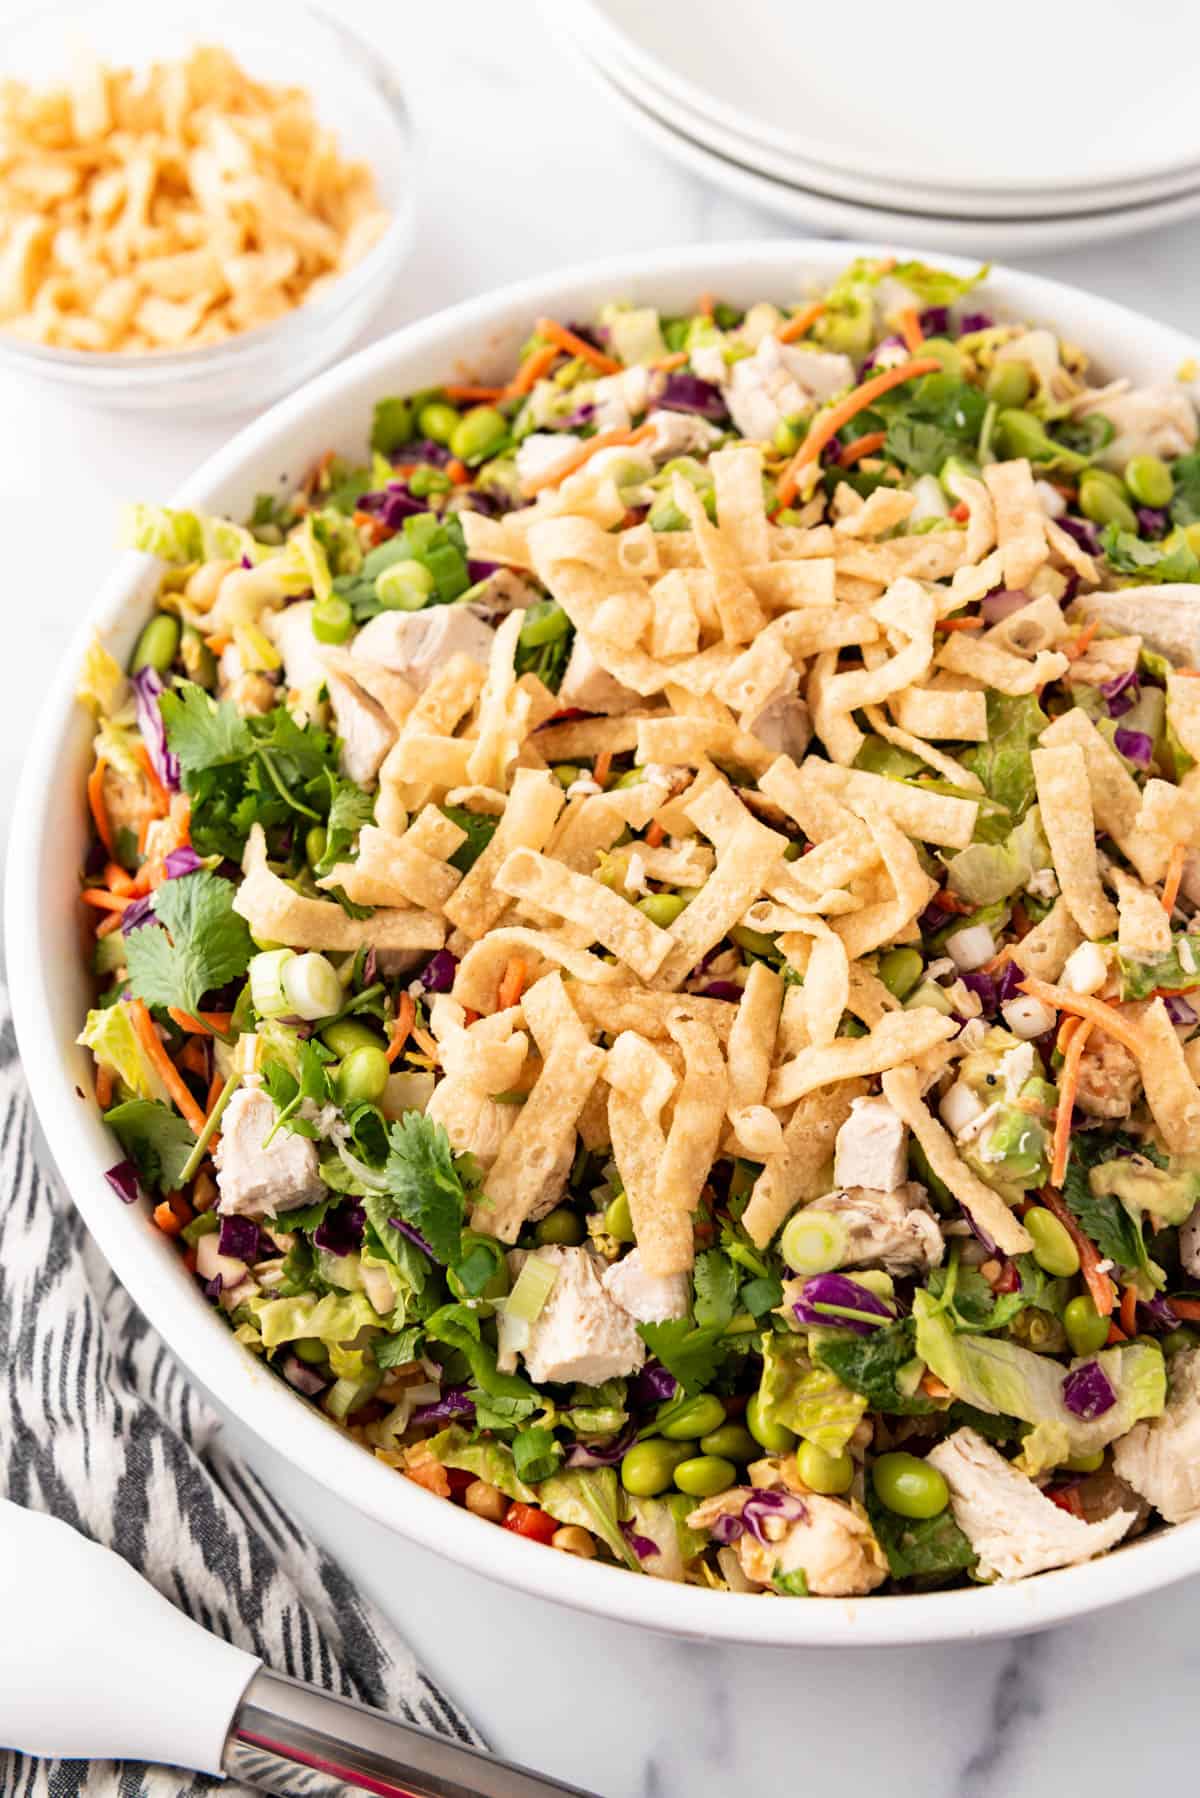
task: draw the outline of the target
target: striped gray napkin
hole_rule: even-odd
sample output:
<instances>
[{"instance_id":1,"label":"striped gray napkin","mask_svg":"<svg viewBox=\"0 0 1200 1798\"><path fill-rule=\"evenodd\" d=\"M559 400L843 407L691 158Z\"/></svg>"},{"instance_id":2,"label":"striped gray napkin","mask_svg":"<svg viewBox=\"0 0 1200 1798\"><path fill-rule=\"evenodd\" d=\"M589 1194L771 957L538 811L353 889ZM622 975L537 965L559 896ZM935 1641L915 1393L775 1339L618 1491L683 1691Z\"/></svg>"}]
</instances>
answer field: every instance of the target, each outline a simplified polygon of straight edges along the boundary
<instances>
[{"instance_id":1,"label":"striped gray napkin","mask_svg":"<svg viewBox=\"0 0 1200 1798\"><path fill-rule=\"evenodd\" d=\"M25 1507L48 1512L122 1555L191 1618L262 1658L266 1666L475 1746L484 1745L472 1726L420 1668L406 1645L319 1544L311 1540L252 1472L226 1454L209 1404L118 1284L59 1183L42 1148L19 1063L6 988L0 983L0 1494ZM0 1749L0 1795L24 1798L182 1798L216 1789L230 1795L246 1789L164 1769L116 1763L37 1760Z\"/></svg>"}]
</instances>

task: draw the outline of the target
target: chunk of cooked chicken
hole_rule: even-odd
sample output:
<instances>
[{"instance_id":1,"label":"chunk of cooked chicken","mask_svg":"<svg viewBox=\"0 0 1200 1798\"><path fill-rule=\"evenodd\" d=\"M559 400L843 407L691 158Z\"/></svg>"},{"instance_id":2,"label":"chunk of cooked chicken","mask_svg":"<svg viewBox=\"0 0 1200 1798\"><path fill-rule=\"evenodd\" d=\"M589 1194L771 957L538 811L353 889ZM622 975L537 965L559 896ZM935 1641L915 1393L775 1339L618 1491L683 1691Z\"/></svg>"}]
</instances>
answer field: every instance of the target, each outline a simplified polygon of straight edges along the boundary
<instances>
[{"instance_id":1,"label":"chunk of cooked chicken","mask_svg":"<svg viewBox=\"0 0 1200 1798\"><path fill-rule=\"evenodd\" d=\"M1123 588L1117 591L1081 594L1074 603L1073 615L1085 619L1095 618L1105 630L1127 635L1138 634L1147 646L1179 666L1195 666L1200 660L1200 607L1196 602L1196 587L1191 584L1164 583L1159 585Z\"/></svg>"},{"instance_id":2,"label":"chunk of cooked chicken","mask_svg":"<svg viewBox=\"0 0 1200 1798\"><path fill-rule=\"evenodd\" d=\"M529 1376L537 1384L575 1382L592 1385L635 1372L644 1364L645 1348L631 1315L617 1304L602 1285L594 1255L585 1247L548 1247L537 1250L537 1259L557 1267L557 1278L537 1318L532 1323L522 1352Z\"/></svg>"},{"instance_id":3,"label":"chunk of cooked chicken","mask_svg":"<svg viewBox=\"0 0 1200 1798\"><path fill-rule=\"evenodd\" d=\"M359 786L368 786L376 779L380 766L396 739L397 731L382 707L354 681L327 668L325 678L341 744L340 761L343 772Z\"/></svg>"},{"instance_id":4,"label":"chunk of cooked chicken","mask_svg":"<svg viewBox=\"0 0 1200 1798\"><path fill-rule=\"evenodd\" d=\"M854 370L848 356L783 345L771 334L761 340L753 356L740 358L726 372L725 399L733 421L743 436L761 442L770 440L779 424L792 417L809 415L817 405L853 384Z\"/></svg>"},{"instance_id":5,"label":"chunk of cooked chicken","mask_svg":"<svg viewBox=\"0 0 1200 1798\"><path fill-rule=\"evenodd\" d=\"M1184 1270L1195 1278L1200 1279L1200 1205L1198 1203L1180 1229L1179 1238L1180 1259Z\"/></svg>"},{"instance_id":6,"label":"chunk of cooked chicken","mask_svg":"<svg viewBox=\"0 0 1200 1798\"><path fill-rule=\"evenodd\" d=\"M273 642L283 658L285 684L291 692L306 698L315 694L325 682L326 672L321 656L323 647L313 634L312 619L315 601L298 601L264 617L264 632Z\"/></svg>"},{"instance_id":7,"label":"chunk of cooked chicken","mask_svg":"<svg viewBox=\"0 0 1200 1798\"><path fill-rule=\"evenodd\" d=\"M607 1268L601 1281L608 1295L635 1320L646 1323L658 1323L685 1316L689 1302L689 1277L685 1274L654 1275L647 1272L642 1265L640 1249L635 1248Z\"/></svg>"},{"instance_id":8,"label":"chunk of cooked chicken","mask_svg":"<svg viewBox=\"0 0 1200 1798\"><path fill-rule=\"evenodd\" d=\"M459 652L486 666L489 661L495 632L466 606L444 605L413 612L388 610L378 614L361 629L350 646L355 657L379 664L405 676L419 689L426 687L439 666Z\"/></svg>"},{"instance_id":9,"label":"chunk of cooked chicken","mask_svg":"<svg viewBox=\"0 0 1200 1798\"><path fill-rule=\"evenodd\" d=\"M143 827L159 815L158 803L145 779L128 778L109 762L104 768L102 790L106 814L114 834L127 831L137 840Z\"/></svg>"},{"instance_id":10,"label":"chunk of cooked chicken","mask_svg":"<svg viewBox=\"0 0 1200 1798\"><path fill-rule=\"evenodd\" d=\"M834 1178L840 1188L865 1187L877 1192L891 1193L905 1184L907 1173L907 1126L884 1097L857 1098L852 1102L850 1115L838 1131L835 1147Z\"/></svg>"},{"instance_id":11,"label":"chunk of cooked chicken","mask_svg":"<svg viewBox=\"0 0 1200 1798\"><path fill-rule=\"evenodd\" d=\"M1097 412L1113 425L1116 436L1095 456L1100 465L1119 472L1135 455L1150 454L1169 460L1182 455L1196 444L1197 422L1193 403L1185 387L1171 383L1163 383L1110 396L1101 395L1076 407L1077 417Z\"/></svg>"},{"instance_id":12,"label":"chunk of cooked chicken","mask_svg":"<svg viewBox=\"0 0 1200 1798\"><path fill-rule=\"evenodd\" d=\"M1088 1523L1061 1509L972 1429L962 1427L932 1450L926 1460L942 1474L950 1488L953 1516L979 1557L979 1572L983 1578L1020 1579L1044 1570L1080 1563L1113 1547L1135 1523L1135 1511L1116 1510L1102 1522Z\"/></svg>"},{"instance_id":13,"label":"chunk of cooked chicken","mask_svg":"<svg viewBox=\"0 0 1200 1798\"><path fill-rule=\"evenodd\" d=\"M1160 1416L1141 1421L1116 1442L1113 1453L1113 1470L1154 1506L1168 1522L1179 1523L1200 1514L1200 1347L1177 1352L1170 1360L1167 1403Z\"/></svg>"},{"instance_id":14,"label":"chunk of cooked chicken","mask_svg":"<svg viewBox=\"0 0 1200 1798\"><path fill-rule=\"evenodd\" d=\"M756 1522L765 1542L747 1528L736 1540L736 1553L744 1575L759 1588L769 1588L777 1577L803 1573L808 1592L814 1596L859 1596L875 1590L888 1577L888 1565L864 1511L853 1502L805 1492L802 1498L793 1496L777 1516L761 1513ZM747 1502L762 1494L760 1489L737 1487L704 1501L686 1519L692 1528L709 1529L720 1516L741 1516Z\"/></svg>"},{"instance_id":15,"label":"chunk of cooked chicken","mask_svg":"<svg viewBox=\"0 0 1200 1798\"><path fill-rule=\"evenodd\" d=\"M271 1216L321 1199L326 1190L320 1178L316 1145L309 1139L285 1129L275 1130L277 1112L269 1096L260 1089L241 1087L233 1096L223 1116L220 1139L213 1156L220 1195L218 1210L224 1214Z\"/></svg>"},{"instance_id":16,"label":"chunk of cooked chicken","mask_svg":"<svg viewBox=\"0 0 1200 1798\"><path fill-rule=\"evenodd\" d=\"M1090 1039L1081 1059L1076 1101L1082 1111L1093 1117L1119 1119L1129 1116L1140 1086L1140 1076L1137 1064L1129 1050L1112 1038L1103 1034Z\"/></svg>"},{"instance_id":17,"label":"chunk of cooked chicken","mask_svg":"<svg viewBox=\"0 0 1200 1798\"><path fill-rule=\"evenodd\" d=\"M485 1170L491 1167L518 1115L517 1106L500 1104L478 1087L459 1079L446 1078L439 1082L426 1108L426 1115L444 1127L452 1147L456 1152L473 1154Z\"/></svg>"},{"instance_id":18,"label":"chunk of cooked chicken","mask_svg":"<svg viewBox=\"0 0 1200 1798\"><path fill-rule=\"evenodd\" d=\"M799 1214L817 1213L837 1219L845 1234L837 1267L878 1267L896 1275L927 1270L941 1263L944 1250L942 1234L929 1208L925 1188L911 1182L890 1193L857 1187L836 1191L816 1201Z\"/></svg>"}]
</instances>

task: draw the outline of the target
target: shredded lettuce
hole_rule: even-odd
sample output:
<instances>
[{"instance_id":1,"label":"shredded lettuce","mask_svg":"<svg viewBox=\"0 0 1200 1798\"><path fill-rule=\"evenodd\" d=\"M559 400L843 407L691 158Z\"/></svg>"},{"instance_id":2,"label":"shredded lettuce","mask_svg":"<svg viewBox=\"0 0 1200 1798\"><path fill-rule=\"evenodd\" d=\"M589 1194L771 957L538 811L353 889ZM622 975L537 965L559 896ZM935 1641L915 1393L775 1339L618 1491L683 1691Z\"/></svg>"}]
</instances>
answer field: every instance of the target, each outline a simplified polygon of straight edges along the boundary
<instances>
[{"instance_id":1,"label":"shredded lettuce","mask_svg":"<svg viewBox=\"0 0 1200 1798\"><path fill-rule=\"evenodd\" d=\"M361 1380L371 1370L366 1350L354 1342L362 1329L378 1330L381 1319L363 1292L330 1292L318 1297L309 1291L290 1298L252 1299L249 1304L258 1324L264 1348L270 1350L292 1340L317 1339L327 1348L333 1372L338 1379Z\"/></svg>"},{"instance_id":2,"label":"shredded lettuce","mask_svg":"<svg viewBox=\"0 0 1200 1798\"><path fill-rule=\"evenodd\" d=\"M84 1029L76 1040L80 1045L91 1049L98 1063L113 1070L124 1087L138 1098L166 1102L170 1096L157 1071L146 1055L136 1034L128 1006L120 1001L115 1004L88 1012Z\"/></svg>"},{"instance_id":3,"label":"shredded lettuce","mask_svg":"<svg viewBox=\"0 0 1200 1798\"><path fill-rule=\"evenodd\" d=\"M538 1494L517 1475L510 1448L501 1443L485 1439L472 1440L464 1428L458 1425L452 1425L428 1440L426 1447L443 1466L470 1473L494 1486L510 1499L529 1504L538 1503Z\"/></svg>"},{"instance_id":4,"label":"shredded lettuce","mask_svg":"<svg viewBox=\"0 0 1200 1798\"><path fill-rule=\"evenodd\" d=\"M974 843L947 860L947 882L951 889L977 907L995 904L1024 889L1034 873L1051 865L1049 847L1041 827L1039 808L1034 804L1004 842L999 844Z\"/></svg>"},{"instance_id":5,"label":"shredded lettuce","mask_svg":"<svg viewBox=\"0 0 1200 1798\"><path fill-rule=\"evenodd\" d=\"M638 1566L637 1557L626 1541L619 1527L620 1490L615 1468L594 1468L561 1471L542 1480L538 1486L537 1501L541 1508L562 1524L582 1526L598 1536L616 1557L632 1567Z\"/></svg>"},{"instance_id":6,"label":"shredded lettuce","mask_svg":"<svg viewBox=\"0 0 1200 1798\"><path fill-rule=\"evenodd\" d=\"M1037 740L1049 721L1034 695L1010 697L989 690L987 694L987 740L968 749L961 755L962 764L980 779L989 797L1007 809L1015 824L1023 818L1037 795L1031 756Z\"/></svg>"},{"instance_id":7,"label":"shredded lettuce","mask_svg":"<svg viewBox=\"0 0 1200 1798\"><path fill-rule=\"evenodd\" d=\"M764 1364L758 1399L764 1421L769 1425L781 1424L833 1456L844 1450L867 1409L867 1397L843 1384L831 1367L813 1361L800 1337L768 1334L763 1341Z\"/></svg>"},{"instance_id":8,"label":"shredded lettuce","mask_svg":"<svg viewBox=\"0 0 1200 1798\"><path fill-rule=\"evenodd\" d=\"M82 671L76 690L77 697L100 719L110 718L122 710L130 696L129 682L116 660L97 638L93 638L85 654Z\"/></svg>"}]
</instances>

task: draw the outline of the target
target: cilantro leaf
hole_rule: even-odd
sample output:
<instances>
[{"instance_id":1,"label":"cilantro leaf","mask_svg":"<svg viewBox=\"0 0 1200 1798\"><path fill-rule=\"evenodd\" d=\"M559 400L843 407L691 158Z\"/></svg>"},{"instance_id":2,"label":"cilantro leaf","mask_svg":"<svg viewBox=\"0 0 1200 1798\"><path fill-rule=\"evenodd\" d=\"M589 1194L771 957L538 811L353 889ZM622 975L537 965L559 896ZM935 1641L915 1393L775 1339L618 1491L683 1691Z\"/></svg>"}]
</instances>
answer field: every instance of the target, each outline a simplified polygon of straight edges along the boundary
<instances>
[{"instance_id":1,"label":"cilantro leaf","mask_svg":"<svg viewBox=\"0 0 1200 1798\"><path fill-rule=\"evenodd\" d=\"M1114 524L1109 524L1102 533L1101 539L1107 562L1116 572L1135 575L1142 581L1154 584L1200 582L1200 560L1183 536L1169 548L1163 541L1144 541L1132 532L1124 531Z\"/></svg>"},{"instance_id":2,"label":"cilantro leaf","mask_svg":"<svg viewBox=\"0 0 1200 1798\"><path fill-rule=\"evenodd\" d=\"M1174 490L1169 509L1172 522L1177 526L1183 527L1200 520L1200 451L1194 451L1177 459L1172 465Z\"/></svg>"},{"instance_id":3,"label":"cilantro leaf","mask_svg":"<svg viewBox=\"0 0 1200 1798\"><path fill-rule=\"evenodd\" d=\"M1095 1195L1087 1178L1091 1167L1122 1153L1148 1153L1149 1146L1122 1133L1080 1131L1072 1135L1068 1165L1062 1188L1062 1199L1082 1230L1096 1245L1102 1256L1127 1269L1149 1271L1150 1261L1140 1224L1114 1194Z\"/></svg>"},{"instance_id":4,"label":"cilantro leaf","mask_svg":"<svg viewBox=\"0 0 1200 1798\"><path fill-rule=\"evenodd\" d=\"M537 1400L537 1392L522 1376L501 1374L497 1371L495 1350L481 1340L479 1316L465 1304L446 1304L425 1319L425 1337L457 1349L464 1355L476 1384L491 1397Z\"/></svg>"},{"instance_id":5,"label":"cilantro leaf","mask_svg":"<svg viewBox=\"0 0 1200 1798\"><path fill-rule=\"evenodd\" d=\"M443 1126L419 1113L410 1111L392 1125L389 1137L390 1150L384 1171L389 1185L392 1209L421 1234L437 1260L446 1266L458 1259L465 1212L464 1183L455 1168L449 1141Z\"/></svg>"},{"instance_id":6,"label":"cilantro leaf","mask_svg":"<svg viewBox=\"0 0 1200 1798\"><path fill-rule=\"evenodd\" d=\"M943 374L930 374L895 398L885 395L880 409L890 413L885 450L888 455L916 474L936 474L951 455L975 448L988 402L980 389Z\"/></svg>"},{"instance_id":7,"label":"cilantro leaf","mask_svg":"<svg viewBox=\"0 0 1200 1798\"><path fill-rule=\"evenodd\" d=\"M718 1250L712 1249L697 1256L694 1268L694 1294L693 1313L698 1326L724 1329L734 1315L738 1293L738 1277L732 1261Z\"/></svg>"},{"instance_id":8,"label":"cilantro leaf","mask_svg":"<svg viewBox=\"0 0 1200 1798\"><path fill-rule=\"evenodd\" d=\"M777 1563L772 1572L771 1582L773 1590L780 1596L809 1597L810 1591L804 1569L798 1569L785 1574Z\"/></svg>"},{"instance_id":9,"label":"cilantro leaf","mask_svg":"<svg viewBox=\"0 0 1200 1798\"><path fill-rule=\"evenodd\" d=\"M675 1319L660 1323L638 1323L637 1329L648 1349L675 1378L688 1397L702 1390L713 1380L725 1352L720 1329L694 1327L685 1319Z\"/></svg>"},{"instance_id":10,"label":"cilantro leaf","mask_svg":"<svg viewBox=\"0 0 1200 1798\"><path fill-rule=\"evenodd\" d=\"M864 1337L813 1333L810 1349L814 1359L834 1372L845 1386L867 1398L875 1410L906 1415L925 1414L934 1408L922 1394L915 1382L904 1378L906 1368L919 1372L915 1344L915 1324L907 1316Z\"/></svg>"},{"instance_id":11,"label":"cilantro leaf","mask_svg":"<svg viewBox=\"0 0 1200 1798\"><path fill-rule=\"evenodd\" d=\"M325 822L326 836L326 850L312 872L317 879L324 877L341 861L345 859L353 842L362 828L374 821L374 797L329 769L326 773L331 795Z\"/></svg>"},{"instance_id":12,"label":"cilantro leaf","mask_svg":"<svg viewBox=\"0 0 1200 1798\"><path fill-rule=\"evenodd\" d=\"M130 933L125 948L131 991L149 1004L197 1012L206 993L244 975L255 950L246 922L232 909L236 890L232 883L206 869L163 882L154 895L153 910L160 929L149 925Z\"/></svg>"},{"instance_id":13,"label":"cilantro leaf","mask_svg":"<svg viewBox=\"0 0 1200 1798\"><path fill-rule=\"evenodd\" d=\"M1029 1302L1022 1289L997 1296L979 1271L969 1266L957 1265L951 1301L946 1309L955 1329L977 1333L988 1333L1005 1327ZM940 1297L947 1286L949 1271L945 1265L931 1271L927 1284L934 1297Z\"/></svg>"},{"instance_id":14,"label":"cilantro leaf","mask_svg":"<svg viewBox=\"0 0 1200 1798\"><path fill-rule=\"evenodd\" d=\"M373 1345L376 1364L380 1369L385 1370L400 1366L417 1358L423 1333L419 1325L411 1325L390 1336L377 1339Z\"/></svg>"},{"instance_id":15,"label":"cilantro leaf","mask_svg":"<svg viewBox=\"0 0 1200 1798\"><path fill-rule=\"evenodd\" d=\"M517 676L531 671L553 692L558 692L573 644L574 629L567 615L553 599L538 600L527 608L515 651L514 666Z\"/></svg>"},{"instance_id":16,"label":"cilantro leaf","mask_svg":"<svg viewBox=\"0 0 1200 1798\"><path fill-rule=\"evenodd\" d=\"M904 1518L882 1506L868 1482L867 1507L874 1532L887 1559L892 1577L898 1579L918 1577L927 1580L963 1572L974 1565L976 1556L969 1540L957 1524L949 1507L933 1518L918 1520Z\"/></svg>"},{"instance_id":17,"label":"cilantro leaf","mask_svg":"<svg viewBox=\"0 0 1200 1798\"><path fill-rule=\"evenodd\" d=\"M495 816L471 811L464 807L454 806L441 806L441 810L446 817L466 833L466 840L449 859L449 864L463 874L467 873L478 859L492 839L499 821Z\"/></svg>"},{"instance_id":18,"label":"cilantro leaf","mask_svg":"<svg viewBox=\"0 0 1200 1798\"><path fill-rule=\"evenodd\" d=\"M238 762L251 751L250 728L231 703L214 701L198 684L188 682L160 695L159 704L171 751L177 756L184 776L219 765Z\"/></svg>"},{"instance_id":19,"label":"cilantro leaf","mask_svg":"<svg viewBox=\"0 0 1200 1798\"><path fill-rule=\"evenodd\" d=\"M104 1115L104 1120L115 1132L125 1154L134 1162L142 1181L162 1191L170 1191L178 1186L181 1173L196 1142L189 1125L169 1107L157 1101L134 1098L110 1109Z\"/></svg>"}]
</instances>

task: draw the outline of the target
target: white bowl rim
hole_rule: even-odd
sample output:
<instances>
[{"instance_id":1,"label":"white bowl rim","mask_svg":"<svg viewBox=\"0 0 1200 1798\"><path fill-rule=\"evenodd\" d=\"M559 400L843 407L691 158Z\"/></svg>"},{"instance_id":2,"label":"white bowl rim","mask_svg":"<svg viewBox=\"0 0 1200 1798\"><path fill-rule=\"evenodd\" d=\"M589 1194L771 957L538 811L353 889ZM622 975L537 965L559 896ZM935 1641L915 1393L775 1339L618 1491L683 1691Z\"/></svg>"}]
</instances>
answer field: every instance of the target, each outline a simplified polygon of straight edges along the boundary
<instances>
[{"instance_id":1,"label":"white bowl rim","mask_svg":"<svg viewBox=\"0 0 1200 1798\"><path fill-rule=\"evenodd\" d=\"M90 1231L132 1297L193 1376L266 1443L351 1506L425 1547L514 1588L595 1615L683 1636L779 1647L866 1647L993 1637L1039 1629L1151 1592L1200 1569L1200 1522L1169 1528L1095 1561L1012 1584L927 1594L770 1605L757 1597L673 1584L544 1550L436 1498L372 1457L236 1343L225 1322L204 1303L180 1304L176 1252L156 1230L136 1227L139 1213L116 1202L96 1153L98 1125L91 1107L85 1111L59 1051L46 973L34 949L47 899L37 882L44 830L49 830L47 796L62 791L57 771L83 651L97 629L110 627L138 604L147 558L126 552L105 582L58 671L30 748L18 795L6 879L5 941L18 1042L37 1110L60 1172ZM698 288L754 273L766 294L803 275L832 276L856 255L920 255L891 245L794 239L723 243L604 259L518 282L394 332L321 374L240 431L186 482L172 503L202 506L208 494L256 462L294 426L361 378L378 375L382 390L392 364L450 351L463 339L478 340L513 311L550 312L579 285L618 295L627 281L645 285L694 272ZM995 265L988 279L1028 317L1053 320L1057 310L1086 308L1098 336L1146 333L1172 372L1195 350L1184 334L1062 284ZM974 263L945 255L938 263L961 273L973 272Z\"/></svg>"}]
</instances>

